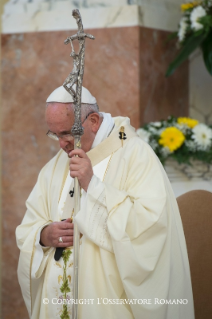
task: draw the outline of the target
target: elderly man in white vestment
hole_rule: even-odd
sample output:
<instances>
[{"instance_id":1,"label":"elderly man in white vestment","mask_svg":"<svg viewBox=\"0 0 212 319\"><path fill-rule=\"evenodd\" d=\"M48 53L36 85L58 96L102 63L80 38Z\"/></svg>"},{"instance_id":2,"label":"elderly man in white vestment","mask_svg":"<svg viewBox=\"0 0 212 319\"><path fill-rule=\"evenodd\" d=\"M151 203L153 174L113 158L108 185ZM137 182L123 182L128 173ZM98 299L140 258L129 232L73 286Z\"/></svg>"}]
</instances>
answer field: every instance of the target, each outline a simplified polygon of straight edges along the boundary
<instances>
[{"instance_id":1,"label":"elderly man in white vestment","mask_svg":"<svg viewBox=\"0 0 212 319\"><path fill-rule=\"evenodd\" d=\"M72 97L63 87L59 87L47 98L46 119L49 130L47 135L59 141L61 149L41 170L37 182L26 203L27 210L22 222L16 231L17 242L20 252L18 271L18 278L30 318L35 319L66 319L71 318L73 302L79 302L79 319L133 319L194 319L193 301L189 265L184 234L177 204L167 176L160 162L149 145L139 138L130 124L129 118L119 117L112 118L110 114L99 112L96 100L87 89L82 88L82 120L84 131L81 141L82 149L74 151L74 141L70 131L74 122L73 102ZM79 301L73 301L73 236L75 222L78 226L81 234L80 248ZM81 188L81 207L73 223L71 218L74 204L74 177L78 177ZM58 258L54 252L65 248Z\"/></svg>"}]
</instances>

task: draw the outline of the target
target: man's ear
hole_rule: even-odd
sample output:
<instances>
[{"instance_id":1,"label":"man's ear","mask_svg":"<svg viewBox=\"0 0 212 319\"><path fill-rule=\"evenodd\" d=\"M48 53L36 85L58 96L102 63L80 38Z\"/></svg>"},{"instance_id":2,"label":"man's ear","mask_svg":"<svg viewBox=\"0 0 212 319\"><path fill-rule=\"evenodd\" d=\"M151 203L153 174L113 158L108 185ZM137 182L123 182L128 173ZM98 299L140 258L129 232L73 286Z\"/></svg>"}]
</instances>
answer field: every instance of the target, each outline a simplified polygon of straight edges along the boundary
<instances>
[{"instance_id":1,"label":"man's ear","mask_svg":"<svg viewBox=\"0 0 212 319\"><path fill-rule=\"evenodd\" d=\"M90 120L92 132L95 133L97 132L101 124L101 119L99 114L98 113L94 113L90 115Z\"/></svg>"}]
</instances>

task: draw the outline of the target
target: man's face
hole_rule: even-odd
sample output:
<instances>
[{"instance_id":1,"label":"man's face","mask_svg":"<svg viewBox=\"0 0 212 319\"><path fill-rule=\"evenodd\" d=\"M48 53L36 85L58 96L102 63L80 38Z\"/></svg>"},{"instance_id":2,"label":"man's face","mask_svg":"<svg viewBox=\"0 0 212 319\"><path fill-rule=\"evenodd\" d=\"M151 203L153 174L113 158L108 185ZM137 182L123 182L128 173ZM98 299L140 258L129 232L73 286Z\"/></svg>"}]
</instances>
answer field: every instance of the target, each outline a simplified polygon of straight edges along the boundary
<instances>
[{"instance_id":1,"label":"man's face","mask_svg":"<svg viewBox=\"0 0 212 319\"><path fill-rule=\"evenodd\" d=\"M74 115L73 108L68 104L58 103L54 102L56 103L51 103L47 106L46 111L46 122L51 132L59 136L70 133L72 127L74 123ZM100 119L99 114L93 113L88 116L83 125L84 129L84 133L81 138L81 147L86 153L90 150L94 140L97 131L100 125ZM59 143L61 148L68 154L74 149L74 139L70 140L59 138ZM82 117L82 122L84 119Z\"/></svg>"}]
</instances>

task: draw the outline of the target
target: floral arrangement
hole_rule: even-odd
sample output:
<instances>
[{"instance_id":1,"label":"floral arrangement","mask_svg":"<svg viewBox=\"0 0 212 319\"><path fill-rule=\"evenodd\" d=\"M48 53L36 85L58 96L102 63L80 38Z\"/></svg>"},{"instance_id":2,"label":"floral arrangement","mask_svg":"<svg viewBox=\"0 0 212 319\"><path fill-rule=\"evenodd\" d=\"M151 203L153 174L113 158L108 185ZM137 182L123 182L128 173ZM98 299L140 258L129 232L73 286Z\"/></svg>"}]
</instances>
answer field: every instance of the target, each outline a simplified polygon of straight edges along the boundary
<instances>
[{"instance_id":1,"label":"floral arrangement","mask_svg":"<svg viewBox=\"0 0 212 319\"><path fill-rule=\"evenodd\" d=\"M196 48L200 47L202 51L205 65L209 73L212 75L212 0L203 0L201 1L197 1L186 3L181 5L181 9L183 13L183 15L180 21L179 26L178 32L172 33L170 38L178 38L178 47L180 48L180 52L174 61L170 65L166 73L166 76L170 76L181 63L185 61L188 57Z\"/></svg>"},{"instance_id":2,"label":"floral arrangement","mask_svg":"<svg viewBox=\"0 0 212 319\"><path fill-rule=\"evenodd\" d=\"M180 117L178 118L171 116L167 120L163 120L159 122L151 122L145 125L137 130L137 134L146 142L151 146L163 164L165 164L166 160L171 157L178 161L178 163L185 163L191 165L190 160L194 159L202 161L206 163L212 163L212 127L205 125L207 124L199 123L197 120L185 117Z\"/></svg>"}]
</instances>

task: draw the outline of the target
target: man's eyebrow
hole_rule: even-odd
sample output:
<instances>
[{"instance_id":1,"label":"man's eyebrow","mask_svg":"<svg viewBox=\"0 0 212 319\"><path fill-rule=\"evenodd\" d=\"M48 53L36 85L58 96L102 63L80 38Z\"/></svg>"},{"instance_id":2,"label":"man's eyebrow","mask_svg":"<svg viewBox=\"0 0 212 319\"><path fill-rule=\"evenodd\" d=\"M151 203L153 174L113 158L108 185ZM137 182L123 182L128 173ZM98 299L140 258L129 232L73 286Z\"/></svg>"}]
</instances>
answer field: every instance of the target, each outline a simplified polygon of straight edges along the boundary
<instances>
[{"instance_id":1,"label":"man's eyebrow","mask_svg":"<svg viewBox=\"0 0 212 319\"><path fill-rule=\"evenodd\" d=\"M59 133L63 135L66 134L70 134L70 131L68 130L66 131L62 131Z\"/></svg>"},{"instance_id":2,"label":"man's eyebrow","mask_svg":"<svg viewBox=\"0 0 212 319\"><path fill-rule=\"evenodd\" d=\"M72 132L68 130L66 131L62 131L58 134L62 135L69 134ZM51 133L56 135L58 135L50 130L48 131Z\"/></svg>"}]
</instances>

